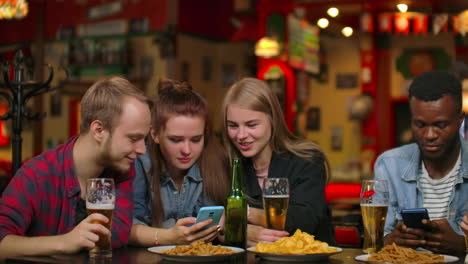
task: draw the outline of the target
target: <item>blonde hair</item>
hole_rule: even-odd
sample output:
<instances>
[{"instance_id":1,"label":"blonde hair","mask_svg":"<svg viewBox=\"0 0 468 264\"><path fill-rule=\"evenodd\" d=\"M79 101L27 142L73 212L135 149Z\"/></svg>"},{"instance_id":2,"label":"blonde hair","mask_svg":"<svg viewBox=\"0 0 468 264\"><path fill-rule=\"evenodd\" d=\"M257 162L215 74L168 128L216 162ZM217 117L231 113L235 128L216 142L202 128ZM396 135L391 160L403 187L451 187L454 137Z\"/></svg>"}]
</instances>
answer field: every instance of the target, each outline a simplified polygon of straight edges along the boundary
<instances>
[{"instance_id":1,"label":"blonde hair","mask_svg":"<svg viewBox=\"0 0 468 264\"><path fill-rule=\"evenodd\" d=\"M227 124L227 107L232 104L249 110L261 112L266 114L271 123L271 130L270 147L274 153L279 153L290 152L302 158L310 160L319 158L323 160L327 175L330 175L329 170L329 164L328 160L321 149L317 144L300 139L293 135L288 129L278 99L269 86L265 82L255 78L243 78L232 85L229 89L224 99L222 107L223 129L223 137L228 152L229 158L240 157L242 156L228 137Z\"/></svg>"},{"instance_id":2,"label":"blonde hair","mask_svg":"<svg viewBox=\"0 0 468 264\"><path fill-rule=\"evenodd\" d=\"M114 125L122 113L122 104L124 97L133 97L151 107L151 102L144 94L142 90L138 89L127 80L120 77L110 77L96 82L87 90L80 103L81 105L81 116L80 133L84 134L88 132L92 122L99 119L103 124L104 128L112 131Z\"/></svg>"}]
</instances>

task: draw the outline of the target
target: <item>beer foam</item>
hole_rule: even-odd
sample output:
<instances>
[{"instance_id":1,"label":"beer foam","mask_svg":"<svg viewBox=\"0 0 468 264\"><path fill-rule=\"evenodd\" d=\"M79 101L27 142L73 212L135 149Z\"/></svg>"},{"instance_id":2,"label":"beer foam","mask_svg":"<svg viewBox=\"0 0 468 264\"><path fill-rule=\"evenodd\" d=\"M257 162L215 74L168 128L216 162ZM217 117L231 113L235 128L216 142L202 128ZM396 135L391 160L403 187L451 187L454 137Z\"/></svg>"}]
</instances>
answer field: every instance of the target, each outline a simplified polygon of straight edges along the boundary
<instances>
[{"instance_id":1,"label":"beer foam","mask_svg":"<svg viewBox=\"0 0 468 264\"><path fill-rule=\"evenodd\" d=\"M360 204L361 207L388 207L388 205L386 204Z\"/></svg>"},{"instance_id":2,"label":"beer foam","mask_svg":"<svg viewBox=\"0 0 468 264\"><path fill-rule=\"evenodd\" d=\"M94 204L92 203L86 202L86 207L87 209L98 210L113 210L115 208L115 204L112 203L108 204Z\"/></svg>"},{"instance_id":3,"label":"beer foam","mask_svg":"<svg viewBox=\"0 0 468 264\"><path fill-rule=\"evenodd\" d=\"M289 198L289 195L285 194L287 195L282 194L280 195L263 195L264 198Z\"/></svg>"}]
</instances>

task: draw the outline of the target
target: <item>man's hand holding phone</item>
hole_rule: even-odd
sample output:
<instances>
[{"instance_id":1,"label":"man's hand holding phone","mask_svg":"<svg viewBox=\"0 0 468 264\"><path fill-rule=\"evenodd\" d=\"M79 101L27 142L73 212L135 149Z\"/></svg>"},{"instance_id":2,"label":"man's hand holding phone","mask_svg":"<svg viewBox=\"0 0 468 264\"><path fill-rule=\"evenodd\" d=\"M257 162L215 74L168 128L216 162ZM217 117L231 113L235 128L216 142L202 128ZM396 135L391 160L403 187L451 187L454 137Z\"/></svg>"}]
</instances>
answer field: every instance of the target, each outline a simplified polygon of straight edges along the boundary
<instances>
[{"instance_id":1,"label":"man's hand holding phone","mask_svg":"<svg viewBox=\"0 0 468 264\"><path fill-rule=\"evenodd\" d=\"M425 223L429 218L428 214L427 209L423 208L414 208L412 209L403 209L401 213L403 220L403 222L398 223L395 227L393 231L384 238L386 245L394 243L401 246L412 247L410 248L424 247L426 243L425 238L425 234L430 230L429 226ZM423 222L423 219L427 219Z\"/></svg>"},{"instance_id":2,"label":"man's hand holding phone","mask_svg":"<svg viewBox=\"0 0 468 264\"><path fill-rule=\"evenodd\" d=\"M421 229L425 231L430 231L431 227L424 222L423 221L424 219L429 220L429 217L428 212L426 208L414 208L410 209L402 209L401 214L403 219L403 223L409 228L416 229Z\"/></svg>"}]
</instances>

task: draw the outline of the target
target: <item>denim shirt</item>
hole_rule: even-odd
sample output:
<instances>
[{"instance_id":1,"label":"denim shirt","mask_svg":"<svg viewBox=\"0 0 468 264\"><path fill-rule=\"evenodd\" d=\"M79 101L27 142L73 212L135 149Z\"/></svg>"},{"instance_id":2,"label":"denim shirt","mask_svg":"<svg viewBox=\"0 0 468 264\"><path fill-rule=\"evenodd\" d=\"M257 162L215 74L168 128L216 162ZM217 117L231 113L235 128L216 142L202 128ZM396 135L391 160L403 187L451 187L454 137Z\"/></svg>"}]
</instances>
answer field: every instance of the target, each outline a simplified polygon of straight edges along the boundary
<instances>
[{"instance_id":1,"label":"denim shirt","mask_svg":"<svg viewBox=\"0 0 468 264\"><path fill-rule=\"evenodd\" d=\"M159 191L161 195L164 212L163 228L169 228L174 226L178 219L189 217L196 217L200 207L214 205L210 198L203 199L203 183L198 166L196 163L189 169L179 192L176 185L167 172L161 180L161 188ZM136 176L133 183L134 193L134 207L133 224L151 225L151 218L152 208L150 196L160 195L153 190L149 193L147 187L149 183L152 189L152 177L145 177L151 171L151 161L148 153L139 156L135 163Z\"/></svg>"},{"instance_id":2,"label":"denim shirt","mask_svg":"<svg viewBox=\"0 0 468 264\"><path fill-rule=\"evenodd\" d=\"M386 179L389 183L389 205L387 217L385 225L385 234L392 232L397 223L402 221L401 210L407 208L418 208L423 207L423 196L422 187L419 178L421 161L419 147L414 143L389 150L380 155L376 162L374 167L375 179ZM459 225L465 215L468 198L468 146L464 140L460 138L461 144L461 167L459 173L456 177L455 185L450 197L447 219L454 231L463 236L463 233Z\"/></svg>"}]
</instances>

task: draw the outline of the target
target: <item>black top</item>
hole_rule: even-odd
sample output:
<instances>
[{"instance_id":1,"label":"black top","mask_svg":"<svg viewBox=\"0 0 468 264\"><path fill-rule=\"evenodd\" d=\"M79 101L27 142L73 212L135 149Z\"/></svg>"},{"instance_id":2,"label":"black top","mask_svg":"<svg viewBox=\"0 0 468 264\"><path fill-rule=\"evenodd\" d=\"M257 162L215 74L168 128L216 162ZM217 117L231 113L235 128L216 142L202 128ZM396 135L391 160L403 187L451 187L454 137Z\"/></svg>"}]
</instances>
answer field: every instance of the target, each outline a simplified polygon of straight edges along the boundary
<instances>
[{"instance_id":1,"label":"black top","mask_svg":"<svg viewBox=\"0 0 468 264\"><path fill-rule=\"evenodd\" d=\"M77 225L83 220L87 217L86 205L85 201L86 200L80 199L77 204L76 208L75 225L75 226Z\"/></svg>"},{"instance_id":2,"label":"black top","mask_svg":"<svg viewBox=\"0 0 468 264\"><path fill-rule=\"evenodd\" d=\"M298 229L315 236L316 239L335 245L333 229L330 219L330 212L325 200L326 173L324 160L318 157L311 160L307 160L299 157L291 153L287 153L277 154L273 153L268 172L268 178L288 178L290 189L290 196L285 229L292 235ZM245 190L249 198L249 206L256 208L263 208L261 187L259 185L255 170L251 159L246 159L244 163L244 170L247 177L244 181L246 184Z\"/></svg>"}]
</instances>

